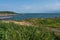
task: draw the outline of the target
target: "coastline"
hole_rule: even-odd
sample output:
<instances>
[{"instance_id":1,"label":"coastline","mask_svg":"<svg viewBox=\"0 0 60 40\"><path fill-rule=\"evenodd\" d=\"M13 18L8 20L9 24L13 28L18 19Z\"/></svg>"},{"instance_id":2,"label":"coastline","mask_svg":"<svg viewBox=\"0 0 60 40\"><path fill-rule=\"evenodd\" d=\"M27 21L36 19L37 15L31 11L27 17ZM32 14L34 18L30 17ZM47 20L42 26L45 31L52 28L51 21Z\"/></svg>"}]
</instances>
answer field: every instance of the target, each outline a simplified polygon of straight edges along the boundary
<instances>
[{"instance_id":1,"label":"coastline","mask_svg":"<svg viewBox=\"0 0 60 40\"><path fill-rule=\"evenodd\" d=\"M0 14L0 16L13 16L17 14L15 14Z\"/></svg>"},{"instance_id":2,"label":"coastline","mask_svg":"<svg viewBox=\"0 0 60 40\"><path fill-rule=\"evenodd\" d=\"M7 20L11 18L13 16L17 14L0 14L0 20Z\"/></svg>"}]
</instances>

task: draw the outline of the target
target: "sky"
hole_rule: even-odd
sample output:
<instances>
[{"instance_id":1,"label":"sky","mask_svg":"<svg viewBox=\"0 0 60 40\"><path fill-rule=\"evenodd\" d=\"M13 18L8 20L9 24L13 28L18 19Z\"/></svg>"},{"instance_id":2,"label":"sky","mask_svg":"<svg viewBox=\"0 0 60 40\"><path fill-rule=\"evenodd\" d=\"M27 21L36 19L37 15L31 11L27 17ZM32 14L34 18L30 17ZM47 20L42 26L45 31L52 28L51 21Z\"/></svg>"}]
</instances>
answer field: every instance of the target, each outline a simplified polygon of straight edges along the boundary
<instances>
[{"instance_id":1,"label":"sky","mask_svg":"<svg viewBox=\"0 0 60 40\"><path fill-rule=\"evenodd\" d=\"M0 0L0 11L11 11L19 13L60 13L60 0Z\"/></svg>"}]
</instances>

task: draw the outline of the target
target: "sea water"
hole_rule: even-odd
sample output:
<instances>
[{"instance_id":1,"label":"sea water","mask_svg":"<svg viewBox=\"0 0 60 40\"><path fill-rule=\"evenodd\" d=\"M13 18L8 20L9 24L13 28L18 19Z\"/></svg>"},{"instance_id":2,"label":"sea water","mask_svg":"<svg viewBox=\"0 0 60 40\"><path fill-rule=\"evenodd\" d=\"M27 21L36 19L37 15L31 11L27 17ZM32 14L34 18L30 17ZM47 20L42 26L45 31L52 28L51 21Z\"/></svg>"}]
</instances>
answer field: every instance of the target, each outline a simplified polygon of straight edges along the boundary
<instances>
[{"instance_id":1,"label":"sea water","mask_svg":"<svg viewBox=\"0 0 60 40\"><path fill-rule=\"evenodd\" d=\"M11 20L22 20L32 18L51 18L60 17L60 13L27 13L23 14L18 14L14 16L12 16Z\"/></svg>"}]
</instances>

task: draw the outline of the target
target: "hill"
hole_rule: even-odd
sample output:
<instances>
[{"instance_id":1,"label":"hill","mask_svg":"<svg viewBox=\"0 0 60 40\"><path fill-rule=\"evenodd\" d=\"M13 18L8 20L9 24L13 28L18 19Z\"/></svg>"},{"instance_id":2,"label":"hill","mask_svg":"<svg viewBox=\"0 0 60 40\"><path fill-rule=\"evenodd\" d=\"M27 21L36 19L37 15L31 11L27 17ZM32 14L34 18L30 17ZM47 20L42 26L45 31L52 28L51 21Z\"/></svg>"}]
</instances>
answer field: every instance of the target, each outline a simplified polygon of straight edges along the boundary
<instances>
[{"instance_id":1,"label":"hill","mask_svg":"<svg viewBox=\"0 0 60 40\"><path fill-rule=\"evenodd\" d=\"M17 14L15 12L9 11L0 11L0 14Z\"/></svg>"},{"instance_id":2,"label":"hill","mask_svg":"<svg viewBox=\"0 0 60 40\"><path fill-rule=\"evenodd\" d=\"M16 13L15 12L7 11L0 11L0 16L7 16L16 15Z\"/></svg>"}]
</instances>

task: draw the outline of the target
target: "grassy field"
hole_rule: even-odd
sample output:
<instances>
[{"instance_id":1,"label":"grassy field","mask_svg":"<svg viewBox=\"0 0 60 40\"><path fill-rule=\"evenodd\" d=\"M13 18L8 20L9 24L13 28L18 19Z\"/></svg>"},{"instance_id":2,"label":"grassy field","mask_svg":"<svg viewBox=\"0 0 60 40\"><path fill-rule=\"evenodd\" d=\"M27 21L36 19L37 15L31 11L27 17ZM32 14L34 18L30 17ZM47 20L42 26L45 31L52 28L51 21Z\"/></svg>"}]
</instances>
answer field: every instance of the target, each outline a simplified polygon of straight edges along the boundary
<instances>
[{"instance_id":1,"label":"grassy field","mask_svg":"<svg viewBox=\"0 0 60 40\"><path fill-rule=\"evenodd\" d=\"M56 28L60 28L60 18L44 18L46 19L42 18L36 18L32 19L27 19L22 21L24 21L32 23L33 25L40 26L49 27Z\"/></svg>"},{"instance_id":2,"label":"grassy field","mask_svg":"<svg viewBox=\"0 0 60 40\"><path fill-rule=\"evenodd\" d=\"M60 40L60 36L56 34L57 33L53 31L48 29L49 28L44 27L47 26L49 26L49 24L51 28L52 27L60 28L60 24L59 26L60 22L60 18L59 20L57 19L29 19L31 20L26 19L28 20L24 20L22 21L27 21L33 23L34 25L38 25L38 27L36 26L30 26L24 25L26 26L22 25L16 24L12 22L6 23L1 21L3 20L0 20L0 40ZM56 27L55 25L56 23Z\"/></svg>"}]
</instances>

